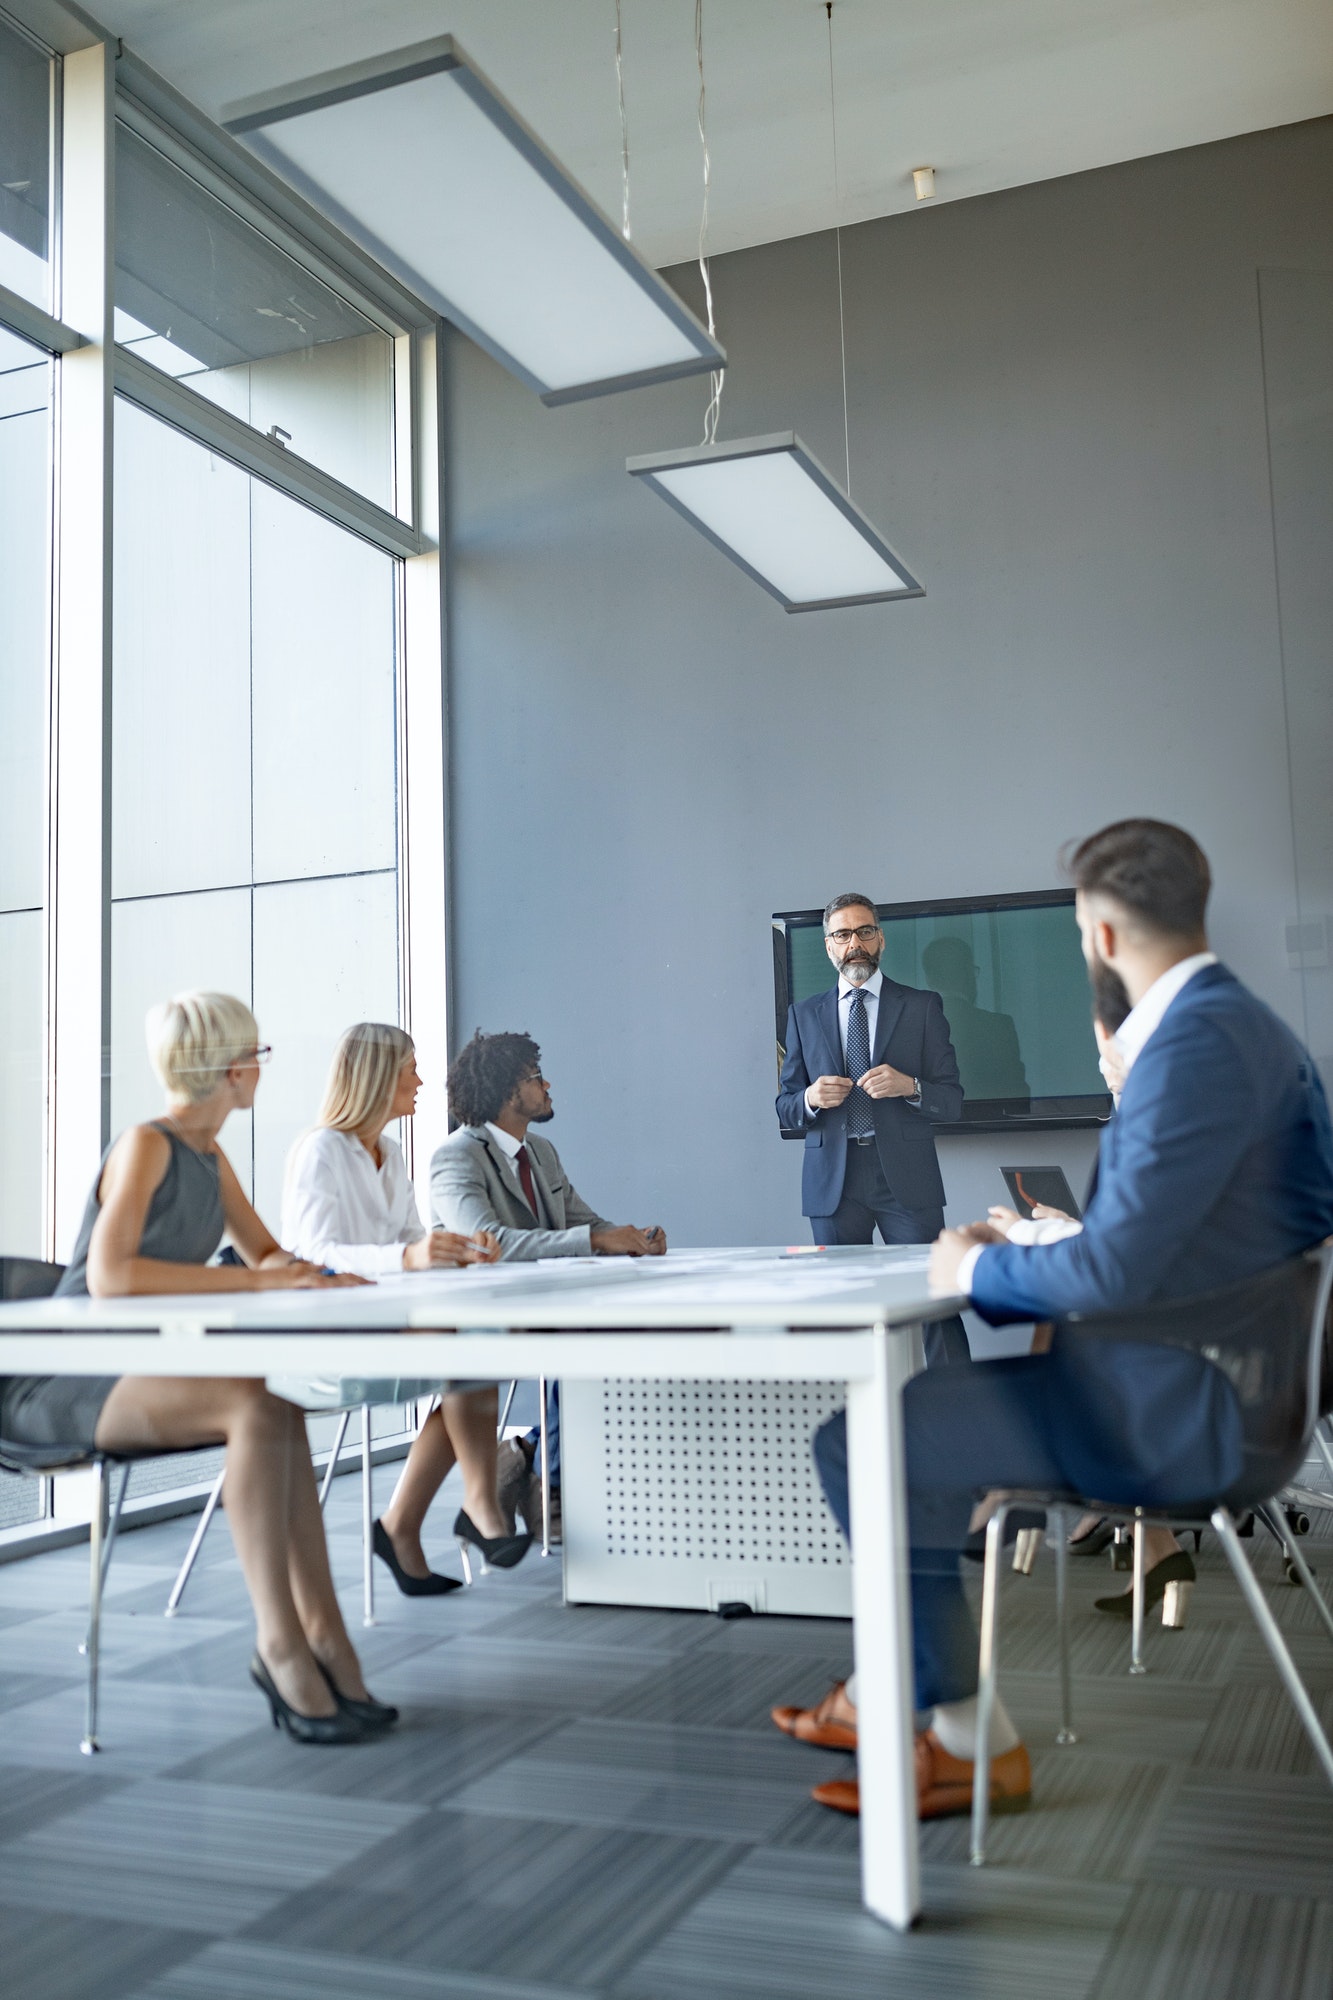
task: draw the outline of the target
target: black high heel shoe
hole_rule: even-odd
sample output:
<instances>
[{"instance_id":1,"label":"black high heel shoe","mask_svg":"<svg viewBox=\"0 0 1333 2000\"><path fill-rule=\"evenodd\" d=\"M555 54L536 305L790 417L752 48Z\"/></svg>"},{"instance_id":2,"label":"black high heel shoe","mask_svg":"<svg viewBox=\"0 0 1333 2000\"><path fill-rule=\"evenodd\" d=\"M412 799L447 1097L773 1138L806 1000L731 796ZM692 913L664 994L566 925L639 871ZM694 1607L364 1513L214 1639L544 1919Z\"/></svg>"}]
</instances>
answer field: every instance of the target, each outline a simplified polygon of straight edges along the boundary
<instances>
[{"instance_id":1,"label":"black high heel shoe","mask_svg":"<svg viewBox=\"0 0 1333 2000\"><path fill-rule=\"evenodd\" d=\"M380 1520L376 1518L372 1531L372 1546L374 1554L386 1564L402 1594L419 1597L442 1595L462 1587L461 1580L432 1572L423 1578L414 1576L405 1571L400 1564L391 1539Z\"/></svg>"},{"instance_id":2,"label":"black high heel shoe","mask_svg":"<svg viewBox=\"0 0 1333 2000\"><path fill-rule=\"evenodd\" d=\"M341 1709L360 1723L368 1731L379 1731L388 1729L398 1721L400 1710L395 1706L381 1703L372 1698L360 1699L343 1694L337 1686L332 1674L325 1664L317 1658L316 1665Z\"/></svg>"},{"instance_id":3,"label":"black high heel shoe","mask_svg":"<svg viewBox=\"0 0 1333 2000\"><path fill-rule=\"evenodd\" d=\"M368 1732L365 1724L350 1713L341 1702L333 1716L308 1716L294 1709L280 1693L260 1655L256 1652L252 1657L249 1670L251 1679L268 1700L274 1729L283 1728L292 1740L300 1743L318 1745L347 1744L365 1741Z\"/></svg>"},{"instance_id":4,"label":"black high heel shoe","mask_svg":"<svg viewBox=\"0 0 1333 2000\"><path fill-rule=\"evenodd\" d=\"M1101 1553L1113 1542L1115 1530L1111 1522L1102 1517L1083 1534L1077 1537L1070 1536L1067 1545L1070 1554L1079 1557L1092 1557Z\"/></svg>"},{"instance_id":5,"label":"black high heel shoe","mask_svg":"<svg viewBox=\"0 0 1333 2000\"><path fill-rule=\"evenodd\" d=\"M472 1581L469 1547L475 1548L481 1556L484 1566L505 1569L515 1566L527 1552L533 1540L531 1533L519 1533L488 1538L481 1534L465 1511L460 1510L454 1522L454 1533L458 1539L461 1557L468 1582Z\"/></svg>"},{"instance_id":6,"label":"black high heel shoe","mask_svg":"<svg viewBox=\"0 0 1333 2000\"><path fill-rule=\"evenodd\" d=\"M1165 1629L1182 1629L1185 1625L1189 1594L1196 1580L1196 1570L1191 1558L1185 1551L1178 1550L1161 1559L1144 1573L1144 1616L1160 1601L1162 1605L1162 1624ZM1128 1620L1133 1616L1133 1587L1122 1593L1094 1600L1095 1609L1106 1614Z\"/></svg>"}]
</instances>

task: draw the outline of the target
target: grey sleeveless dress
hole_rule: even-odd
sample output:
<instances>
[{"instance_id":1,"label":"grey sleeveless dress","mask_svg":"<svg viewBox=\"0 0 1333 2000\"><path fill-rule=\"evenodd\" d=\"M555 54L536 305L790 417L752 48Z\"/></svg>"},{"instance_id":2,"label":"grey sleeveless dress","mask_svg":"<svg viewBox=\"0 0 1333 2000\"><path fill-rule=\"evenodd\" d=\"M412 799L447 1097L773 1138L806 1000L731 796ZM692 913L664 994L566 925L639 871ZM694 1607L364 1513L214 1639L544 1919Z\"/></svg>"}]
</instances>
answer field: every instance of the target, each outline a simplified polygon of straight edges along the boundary
<instances>
[{"instance_id":1,"label":"grey sleeveless dress","mask_svg":"<svg viewBox=\"0 0 1333 2000\"><path fill-rule=\"evenodd\" d=\"M167 1262L205 1264L214 1255L225 1231L217 1153L202 1153L189 1146L165 1123L154 1121L154 1126L168 1141L172 1153L163 1179L153 1194L137 1254ZM92 1447L99 1415L117 1377L19 1377L0 1377L0 1437L33 1446ZM100 1212L99 1191L105 1155L89 1197L73 1256L56 1289L56 1296L88 1296L86 1265L92 1233Z\"/></svg>"}]
</instances>

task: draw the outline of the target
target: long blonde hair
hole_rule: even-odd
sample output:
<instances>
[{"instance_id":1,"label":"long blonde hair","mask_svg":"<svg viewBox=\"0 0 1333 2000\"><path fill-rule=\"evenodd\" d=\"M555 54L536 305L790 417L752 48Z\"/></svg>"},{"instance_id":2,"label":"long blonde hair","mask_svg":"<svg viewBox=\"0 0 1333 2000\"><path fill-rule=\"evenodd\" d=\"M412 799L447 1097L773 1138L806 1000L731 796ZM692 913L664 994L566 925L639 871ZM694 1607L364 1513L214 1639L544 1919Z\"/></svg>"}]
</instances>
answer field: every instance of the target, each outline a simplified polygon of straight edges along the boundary
<instances>
[{"instance_id":1,"label":"long blonde hair","mask_svg":"<svg viewBox=\"0 0 1333 2000\"><path fill-rule=\"evenodd\" d=\"M221 1084L230 1068L255 1052L259 1028L247 1004L232 996L210 990L180 993L150 1009L145 1022L148 1050L154 1070L167 1093L199 1103Z\"/></svg>"},{"instance_id":2,"label":"long blonde hair","mask_svg":"<svg viewBox=\"0 0 1333 2000\"><path fill-rule=\"evenodd\" d=\"M318 1126L346 1133L358 1133L373 1126L378 1133L386 1123L402 1069L415 1052L411 1037L402 1029L389 1023L359 1022L344 1032L335 1051L317 1121Z\"/></svg>"}]
</instances>

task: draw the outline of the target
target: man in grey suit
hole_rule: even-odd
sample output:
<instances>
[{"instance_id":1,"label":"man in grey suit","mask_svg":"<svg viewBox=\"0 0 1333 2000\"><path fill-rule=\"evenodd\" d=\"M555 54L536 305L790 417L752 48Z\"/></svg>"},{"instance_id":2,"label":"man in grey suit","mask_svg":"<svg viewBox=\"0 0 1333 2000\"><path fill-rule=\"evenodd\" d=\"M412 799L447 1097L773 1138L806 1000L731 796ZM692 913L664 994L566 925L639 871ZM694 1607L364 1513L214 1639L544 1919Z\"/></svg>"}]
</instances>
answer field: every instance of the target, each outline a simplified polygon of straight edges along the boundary
<instances>
[{"instance_id":1,"label":"man in grey suit","mask_svg":"<svg viewBox=\"0 0 1333 2000\"><path fill-rule=\"evenodd\" d=\"M667 1246L662 1229L613 1224L598 1215L573 1189L552 1143L528 1130L553 1118L549 1084L541 1075L539 1046L527 1034L477 1032L451 1065L448 1076L449 1110L460 1125L434 1153L431 1164L432 1226L471 1233L484 1228L500 1242L502 1260L563 1256L664 1254Z\"/></svg>"},{"instance_id":2,"label":"man in grey suit","mask_svg":"<svg viewBox=\"0 0 1333 2000\"><path fill-rule=\"evenodd\" d=\"M539 1047L528 1034L477 1032L449 1068L448 1090L450 1113L460 1124L434 1153L430 1167L433 1226L472 1233L483 1228L499 1241L501 1260L530 1260L549 1256L661 1255L667 1247L663 1229L614 1224L599 1216L574 1189L551 1142L529 1130L554 1116L548 1082L541 1074ZM532 1533L540 1533L540 1468L534 1464L539 1435L534 1431L502 1452L498 1495L502 1509L521 1511ZM548 1414L554 1529L559 1475L558 1385L551 1386Z\"/></svg>"}]
</instances>

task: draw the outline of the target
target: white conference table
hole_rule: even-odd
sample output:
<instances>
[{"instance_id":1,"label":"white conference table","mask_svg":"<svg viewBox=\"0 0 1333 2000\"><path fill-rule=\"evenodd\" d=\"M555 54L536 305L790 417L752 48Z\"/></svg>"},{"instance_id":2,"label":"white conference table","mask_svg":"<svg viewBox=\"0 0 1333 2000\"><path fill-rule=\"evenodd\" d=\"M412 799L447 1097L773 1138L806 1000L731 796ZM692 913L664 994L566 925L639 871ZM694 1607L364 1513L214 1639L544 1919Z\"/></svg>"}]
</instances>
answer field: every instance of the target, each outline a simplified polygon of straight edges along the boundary
<instances>
[{"instance_id":1,"label":"white conference table","mask_svg":"<svg viewBox=\"0 0 1333 2000\"><path fill-rule=\"evenodd\" d=\"M0 1374L15 1374L423 1378L625 1377L646 1380L846 1381L853 1544L853 1633L858 1695L862 1886L866 1908L901 1930L919 1914L919 1861L913 1761L913 1686L900 1397L917 1360L921 1324L962 1309L965 1300L930 1298L923 1249L809 1251L745 1249L670 1253L665 1259L561 1259L410 1276L345 1290L30 1301L0 1305ZM803 1783L799 1761L793 1758L793 1787Z\"/></svg>"}]
</instances>

